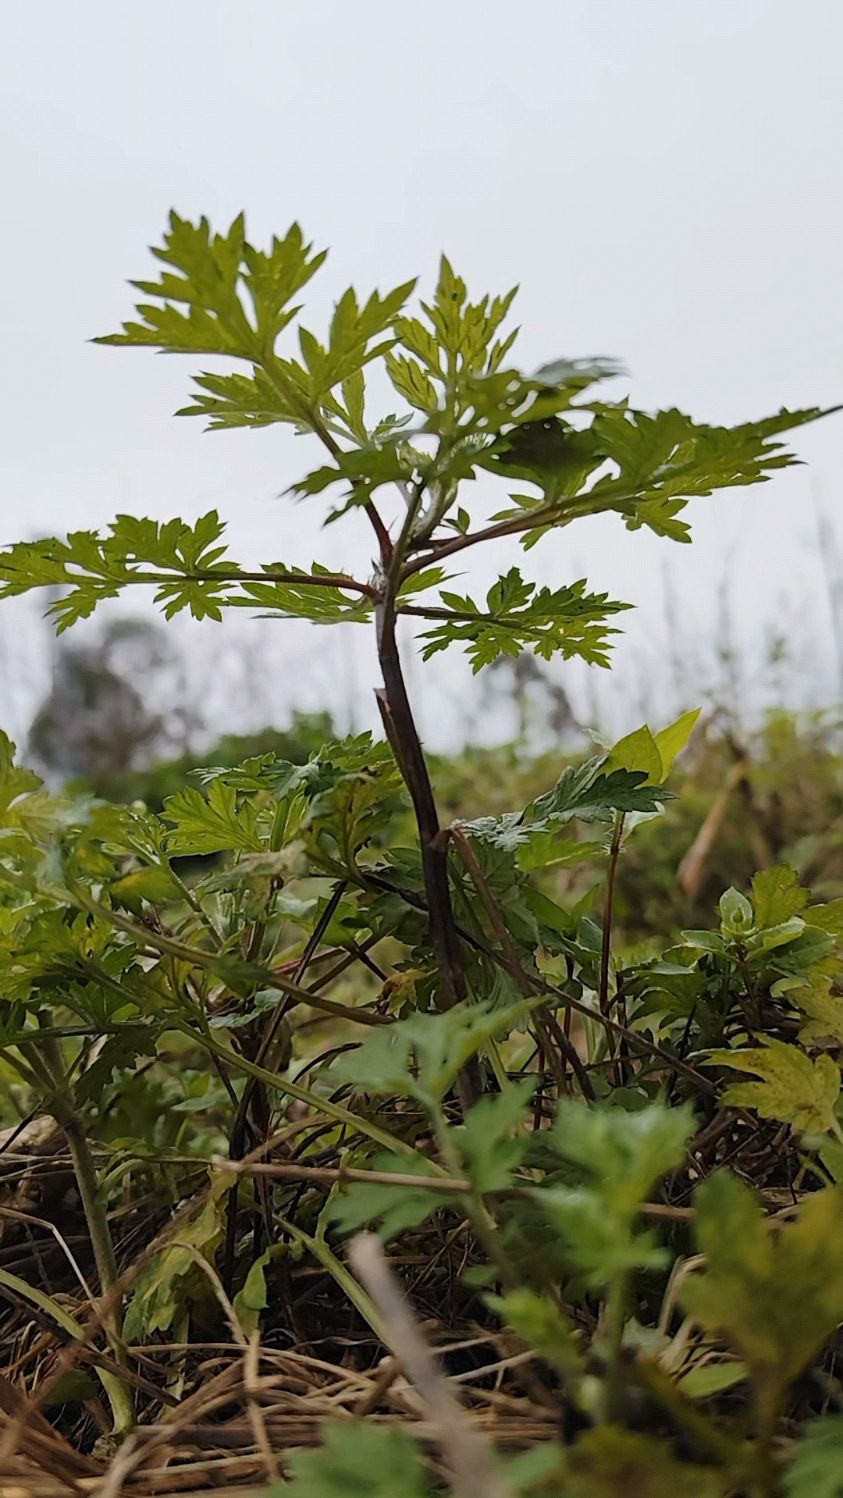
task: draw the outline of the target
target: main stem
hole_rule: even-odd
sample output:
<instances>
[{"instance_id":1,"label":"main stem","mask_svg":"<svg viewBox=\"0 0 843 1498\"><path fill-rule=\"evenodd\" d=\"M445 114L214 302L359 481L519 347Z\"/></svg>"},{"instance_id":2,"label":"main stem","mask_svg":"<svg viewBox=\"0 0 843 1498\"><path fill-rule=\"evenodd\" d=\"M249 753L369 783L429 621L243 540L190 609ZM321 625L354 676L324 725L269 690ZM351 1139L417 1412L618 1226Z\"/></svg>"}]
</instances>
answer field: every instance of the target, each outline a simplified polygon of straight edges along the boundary
<instances>
[{"instance_id":1,"label":"main stem","mask_svg":"<svg viewBox=\"0 0 843 1498\"><path fill-rule=\"evenodd\" d=\"M412 800L419 833L426 893L429 908L432 940L440 965L442 985L446 1006L451 1007L467 997L454 921L447 867L447 844L439 838L441 827L426 762L410 704L397 647L394 612L383 608L378 617L378 651L384 686L377 694L387 736L393 748Z\"/></svg>"},{"instance_id":2,"label":"main stem","mask_svg":"<svg viewBox=\"0 0 843 1498\"><path fill-rule=\"evenodd\" d=\"M420 495L409 506L402 531L389 558L385 558L384 588L376 608L377 650L384 686L376 694L386 733L412 801L419 835L423 872L433 948L438 962L444 1006L450 1008L466 999L467 992L453 910L449 880L447 840L440 837L441 826L427 764L408 695L396 638L396 599L402 576L402 565L420 500ZM476 1062L465 1069L458 1080L458 1093L464 1110L474 1104L481 1089Z\"/></svg>"}]
</instances>

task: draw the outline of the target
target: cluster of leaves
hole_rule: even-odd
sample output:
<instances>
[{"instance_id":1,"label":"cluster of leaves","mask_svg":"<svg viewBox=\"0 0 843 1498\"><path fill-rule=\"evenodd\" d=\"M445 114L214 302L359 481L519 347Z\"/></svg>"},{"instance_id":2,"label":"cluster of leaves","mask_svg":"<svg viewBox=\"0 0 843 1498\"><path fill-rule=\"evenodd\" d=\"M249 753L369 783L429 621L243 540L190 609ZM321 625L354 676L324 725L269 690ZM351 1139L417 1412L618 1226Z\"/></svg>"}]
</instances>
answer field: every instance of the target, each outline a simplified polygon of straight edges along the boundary
<instances>
[{"instance_id":1,"label":"cluster of leaves","mask_svg":"<svg viewBox=\"0 0 843 1498\"><path fill-rule=\"evenodd\" d=\"M616 369L604 361L555 361L529 376L510 366L512 293L475 300L446 259L432 300L407 313L412 282L363 300L345 291L322 338L300 323L298 296L322 262L296 226L263 253L247 242L242 217L223 235L173 216L134 320L105 342L239 360L237 374L200 373L190 407L214 428L288 424L320 441L325 459L293 488L306 501L335 490L332 518L362 507L378 546L372 578L270 563L248 571L227 558L215 512L192 525L119 517L105 536L86 532L9 547L0 557L0 596L49 588L59 629L134 586L152 586L164 611L217 619L230 606L320 622L375 621L386 741L362 735L320 745L298 764L270 751L210 767L164 800L160 811L48 795L0 737L0 1058L17 1106L50 1113L66 1135L108 1315L109 1367L100 1370L118 1434L134 1419L135 1385L149 1395L148 1362L137 1381L120 1376L138 1341L228 1321L245 1347L268 1324L276 1256L309 1254L377 1340L389 1341L388 1319L342 1258L344 1236L374 1226L385 1241L442 1227L446 1244L465 1243L465 1292L484 1316L525 1343L545 1400L575 1412L580 1433L499 1465L502 1492L587 1498L687 1489L706 1498L833 1488L840 1417L824 1415L789 1449L781 1425L843 1318L840 1084L839 902L815 903L785 866L722 896L719 931L695 931L643 962L615 949L611 911L629 840L672 799L666 783L698 717L691 712L655 734L646 725L560 774L521 808L442 826L395 643L399 619L423 620L424 655L461 644L475 669L526 649L606 666L618 603L577 583L539 590L513 566L478 603L447 588L446 559L486 539L519 535L525 548L576 519L613 511L629 526L684 542L688 499L763 480L793 460L776 439L822 412L789 412L729 429L697 424L675 409L649 415L594 393ZM408 1434L361 1421L293 1460L285 1493L430 1492L427 1459ZM122 1303L107 1202L149 1199L151 1186L175 1212ZM607 858L604 892L576 902L559 899L547 872ZM464 482L507 485L506 506L485 524L461 504ZM376 360L408 410L370 418L367 375ZM0 1268L0 1283L69 1330L65 1306ZM379 510L384 488L400 496L402 521L390 532ZM283 1118L296 1151L278 1159L275 1125ZM131 1125L165 1106L171 1117L140 1135ZM794 1208L794 1166L811 1187ZM269 1171L257 1187L249 1175L256 1154Z\"/></svg>"},{"instance_id":2,"label":"cluster of leaves","mask_svg":"<svg viewBox=\"0 0 843 1498\"><path fill-rule=\"evenodd\" d=\"M552 973L564 962L566 996L594 1015L583 1032L596 1085L612 1052L597 1020L600 926L552 904L517 858L535 837L657 815L669 794L661 783L694 723L692 715L655 735L644 728L572 771L521 814L462 826L510 920L510 938L533 988L532 998L516 996L496 950L487 907L453 859L459 914L488 948L487 970L501 973L497 997L431 1013L432 965L408 853L385 846L399 795L392 759L365 736L325 746L299 767L267 755L201 772L198 786L170 797L161 813L49 798L3 742L1 963L7 1000L1 1050L30 1098L80 1114L112 1156L103 1180L111 1194L149 1188L151 1156L210 1161L231 1128L232 1099L181 1066L182 1090L166 1103L181 1132L138 1138L107 1123L121 1099L127 1121L161 1079L163 1045L215 1057L233 1077L252 1078L313 1110L319 1149L327 1126L338 1131L344 1168L358 1177L321 1190L290 1223L294 1187L275 1188L280 1219L343 1277L349 1274L329 1245L367 1225L387 1241L464 1214L480 1248L471 1273L487 1304L563 1385L585 1428L573 1443L538 1449L534 1464L500 1466L512 1493L613 1493L632 1475L717 1496L740 1491L769 1463L794 1495L837 1460L838 1418L820 1419L793 1453L776 1456L775 1436L791 1390L843 1319L843 1283L830 1271L843 1221L839 1104L843 1001L834 996L833 965L843 926L836 902L816 905L787 868L757 875L750 900L734 890L722 897L720 930L692 932L659 959L615 973L641 1053L601 1103L560 1097L550 1126L534 1132L537 1076L518 1072L541 1009L565 1007ZM683 1103L665 1104L665 1064L682 1057L715 1078L717 1104L791 1124L823 1185L783 1225L769 1222L759 1198L727 1170L716 1171L697 1192L685 1253L700 1252L706 1267L682 1276L678 1300L686 1319L673 1331L668 1318L676 1246L649 1214L673 1179L683 1179L705 1097L686 1085ZM212 1168L208 1184L189 1176L193 1204L137 1282L126 1311L124 1336L139 1341L216 1314L206 1268L222 1254L234 1178ZM328 1429L324 1447L293 1462L290 1482L338 1498L372 1459L386 1484L401 1480L428 1492L424 1461L410 1434L369 1426L342 1442ZM266 1072L246 1041L287 1007L293 1028L326 1003L337 1024L378 1017L366 1041L322 1064L316 1089L299 1086L287 1064ZM288 977L317 926L326 948L347 954L400 941L393 979L355 1011ZM280 1241L237 1270L240 1324L258 1330L272 1303L269 1281ZM460 1122L449 1102L456 1080L472 1056L499 1082ZM641 1394L692 1435L692 1452L636 1425ZM753 1389L755 1430L707 1403L741 1384ZM45 1091L38 1059L52 1041L61 1047L63 1101ZM226 857L184 885L177 861L187 853ZM407 1124L394 1132L379 1123L379 1107L405 1098ZM728 1075L742 1068L759 1080L735 1086ZM418 1148L427 1127L435 1147Z\"/></svg>"},{"instance_id":3,"label":"cluster of leaves","mask_svg":"<svg viewBox=\"0 0 843 1498\"><path fill-rule=\"evenodd\" d=\"M248 365L248 373L198 375L198 393L181 414L205 416L213 429L288 423L319 438L331 460L294 486L307 498L339 486L345 507L370 504L382 488L399 488L411 506L401 575L403 610L431 621L425 652L428 656L452 643L464 644L475 670L499 656L530 649L547 659L556 652L606 666L611 617L625 607L579 582L556 589L537 589L514 568L490 590L484 611L469 598L446 592L430 607L407 602L413 593L445 581L436 558L496 534L520 534L528 546L552 529L587 515L614 511L633 529L645 526L676 540L688 540L688 526L678 517L691 497L762 480L794 460L775 438L823 414L818 409L788 412L730 429L699 425L675 409L651 415L595 399L592 387L618 371L608 361L558 360L527 377L507 364L516 332L502 332L515 293L470 302L464 283L444 258L434 298L415 316L404 311L414 281L361 302L351 288L339 298L323 341L300 322L297 297L323 262L295 224L264 253L248 243L241 215L224 234L214 234L205 218L194 225L173 214L163 244L152 252L165 267L158 280L133 282L144 297L136 319L100 342L233 359ZM313 568L267 563L253 573L230 561L220 543L222 525L213 511L192 526L178 519L162 523L120 515L106 536L85 532L10 546L0 558L0 597L39 588L62 590L49 606L63 629L132 585L149 585L168 617L185 608L198 618L220 619L223 607L248 607L322 623L368 618L378 591L369 584ZM461 484L480 471L532 485L534 493L513 495L493 526L477 529L460 502ZM367 421L366 377L378 360L410 411ZM297 322L299 357L280 346Z\"/></svg>"}]
</instances>

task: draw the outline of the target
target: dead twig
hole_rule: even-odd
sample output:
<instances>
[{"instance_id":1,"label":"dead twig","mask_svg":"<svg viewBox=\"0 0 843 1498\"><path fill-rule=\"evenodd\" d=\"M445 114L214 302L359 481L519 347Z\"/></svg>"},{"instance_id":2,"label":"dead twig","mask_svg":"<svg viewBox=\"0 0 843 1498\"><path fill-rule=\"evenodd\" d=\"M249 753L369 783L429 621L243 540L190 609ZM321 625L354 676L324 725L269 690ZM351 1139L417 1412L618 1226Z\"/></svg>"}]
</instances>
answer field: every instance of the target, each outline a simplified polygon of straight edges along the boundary
<instances>
[{"instance_id":1,"label":"dead twig","mask_svg":"<svg viewBox=\"0 0 843 1498\"><path fill-rule=\"evenodd\" d=\"M444 1461L449 1468L455 1491L463 1498L508 1498L507 1491L496 1473L488 1444L467 1420L446 1379L439 1370L430 1349L421 1334L388 1264L379 1239L373 1234L363 1233L353 1239L349 1251L352 1266L380 1312L389 1345L426 1405Z\"/></svg>"}]
</instances>

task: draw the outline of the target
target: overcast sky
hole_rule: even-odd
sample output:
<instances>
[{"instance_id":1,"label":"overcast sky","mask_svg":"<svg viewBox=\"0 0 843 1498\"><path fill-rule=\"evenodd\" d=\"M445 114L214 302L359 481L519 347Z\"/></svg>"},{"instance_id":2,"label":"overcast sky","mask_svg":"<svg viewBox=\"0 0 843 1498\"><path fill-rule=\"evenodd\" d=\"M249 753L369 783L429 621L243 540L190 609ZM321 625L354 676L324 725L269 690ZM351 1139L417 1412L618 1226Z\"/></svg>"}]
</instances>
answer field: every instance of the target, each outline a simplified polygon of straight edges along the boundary
<instances>
[{"instance_id":1,"label":"overcast sky","mask_svg":"<svg viewBox=\"0 0 843 1498\"><path fill-rule=\"evenodd\" d=\"M130 7L105 0L3 7L2 103L4 232L0 238L3 351L1 540L106 522L117 511L192 517L216 505L229 520L231 541L246 557L367 565L369 539L357 518L320 536L321 502L296 507L274 497L309 461L304 444L283 432L204 435L200 423L170 418L187 393L193 362L90 346L86 339L114 329L131 309L126 277L150 274L146 246L159 237L169 207L225 224L242 207L258 243L296 218L332 254L313 291L319 318L346 284L384 287L419 272L429 283L443 248L477 291L520 283L521 358L528 367L560 355L616 355L626 362L637 404L678 404L704 420L736 421L788 406L843 400L843 303L840 295L843 6L832 0L552 0L428 0L422 8L381 0L324 0L307 8L280 0L148 0ZM556 585L580 575L639 606L618 655L618 700L631 705L647 661L664 655L664 569L688 641L714 629L718 579L730 570L736 631L751 653L772 620L805 627L800 646L830 660L828 609L816 539L815 494L842 530L838 479L843 449L843 416L795 435L808 466L771 484L696 503L693 549L627 533L618 521L592 522L529 553L524 570ZM315 684L272 637L279 703L309 700ZM364 648L344 665L362 693L374 671ZM441 735L441 711L426 700L427 732ZM463 679L454 667L441 681L453 698ZM495 558L473 569L476 581L489 577Z\"/></svg>"}]
</instances>

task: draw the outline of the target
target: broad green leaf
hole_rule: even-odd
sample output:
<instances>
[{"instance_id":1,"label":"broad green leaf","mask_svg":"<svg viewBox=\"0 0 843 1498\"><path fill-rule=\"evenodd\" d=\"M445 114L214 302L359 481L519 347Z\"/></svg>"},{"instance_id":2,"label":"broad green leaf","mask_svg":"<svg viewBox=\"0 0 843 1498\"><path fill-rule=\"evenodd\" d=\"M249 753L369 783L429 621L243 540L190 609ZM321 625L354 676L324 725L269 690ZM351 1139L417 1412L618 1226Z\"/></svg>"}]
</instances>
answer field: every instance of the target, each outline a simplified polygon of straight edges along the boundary
<instances>
[{"instance_id":1,"label":"broad green leaf","mask_svg":"<svg viewBox=\"0 0 843 1498\"><path fill-rule=\"evenodd\" d=\"M786 1498L843 1498L843 1415L837 1413L810 1420L801 1437L791 1449L787 1467L782 1481Z\"/></svg>"},{"instance_id":2,"label":"broad green leaf","mask_svg":"<svg viewBox=\"0 0 843 1498\"><path fill-rule=\"evenodd\" d=\"M117 879L109 885L109 889L112 900L137 914L141 913L144 904L167 904L182 899L182 891L165 867L158 865L135 870Z\"/></svg>"},{"instance_id":3,"label":"broad green leaf","mask_svg":"<svg viewBox=\"0 0 843 1498\"><path fill-rule=\"evenodd\" d=\"M820 929L828 934L837 943L843 940L843 896L822 905L815 905L811 907L807 918L811 925Z\"/></svg>"},{"instance_id":4,"label":"broad green leaf","mask_svg":"<svg viewBox=\"0 0 843 1498\"><path fill-rule=\"evenodd\" d=\"M763 1117L776 1119L790 1124L800 1133L824 1133L836 1129L835 1106L840 1096L841 1078L840 1069L830 1056L823 1055L812 1061L798 1046L769 1037L764 1046L737 1050L717 1050L710 1053L711 1061L731 1069L748 1073L760 1079L754 1082L731 1084L723 1094L723 1101L732 1107L751 1107Z\"/></svg>"},{"instance_id":5,"label":"broad green leaf","mask_svg":"<svg viewBox=\"0 0 843 1498\"><path fill-rule=\"evenodd\" d=\"M522 872L529 873L537 870L586 862L600 861L605 853L605 845L602 841L568 838L561 835L559 828L551 825L543 829L540 824L538 831L533 827L528 841L519 846L516 853L516 861ZM528 888L527 898L533 910L532 900L539 892Z\"/></svg>"},{"instance_id":6,"label":"broad green leaf","mask_svg":"<svg viewBox=\"0 0 843 1498\"><path fill-rule=\"evenodd\" d=\"M746 1381L748 1375L746 1366L738 1361L702 1362L681 1377L678 1382L681 1392L692 1400L703 1400L713 1397Z\"/></svg>"},{"instance_id":7,"label":"broad green leaf","mask_svg":"<svg viewBox=\"0 0 843 1498\"><path fill-rule=\"evenodd\" d=\"M749 964L765 964L771 953L776 952L775 964L799 954L800 948L805 958L804 941L806 930L805 922L798 916L793 916L777 926L763 928L748 934L744 931L733 934L741 938L746 949L746 959ZM796 965L807 967L826 950L827 942L816 939L816 949L814 950L815 936L808 933L808 939L812 946L811 954L804 963L800 962ZM778 954L778 949L787 947L790 951ZM801 947L795 946L798 941Z\"/></svg>"},{"instance_id":8,"label":"broad green leaf","mask_svg":"<svg viewBox=\"0 0 843 1498\"><path fill-rule=\"evenodd\" d=\"M746 937L754 930L755 920L752 906L747 898L739 891L730 887L721 897L719 903L719 911L721 918L721 931L724 936L737 937Z\"/></svg>"},{"instance_id":9,"label":"broad green leaf","mask_svg":"<svg viewBox=\"0 0 843 1498\"><path fill-rule=\"evenodd\" d=\"M795 916L778 928L772 928L772 933L796 932L786 942L774 940L770 945L778 945L779 949L770 961L771 968L780 974L807 977L819 962L833 954L836 943L834 937L826 931L812 924L813 911L809 909L806 913L812 920L802 922L801 930L795 932L795 923L801 921L801 917ZM769 933L760 932L757 939L759 947L763 949Z\"/></svg>"},{"instance_id":10,"label":"broad green leaf","mask_svg":"<svg viewBox=\"0 0 843 1498\"><path fill-rule=\"evenodd\" d=\"M756 1195L733 1174L721 1170L712 1175L696 1194L696 1231L699 1248L706 1261L706 1270L683 1278L678 1295L684 1307L710 1334L723 1337L745 1361L766 1408L775 1412L789 1384L808 1366L843 1318L843 1262L839 1250L843 1226L843 1193L832 1187L807 1196L795 1218L774 1226L766 1221Z\"/></svg>"},{"instance_id":11,"label":"broad green leaf","mask_svg":"<svg viewBox=\"0 0 843 1498\"><path fill-rule=\"evenodd\" d=\"M412 1187L403 1182L395 1185L378 1182L351 1181L342 1184L331 1198L326 1209L327 1220L336 1224L341 1234L349 1234L367 1226L377 1231L385 1244L407 1228L418 1226L434 1211L446 1205L451 1199L447 1194L424 1187ZM382 1153L366 1160L366 1169L414 1174L427 1177L435 1173L435 1165L417 1156L399 1159L393 1154Z\"/></svg>"}]
</instances>

